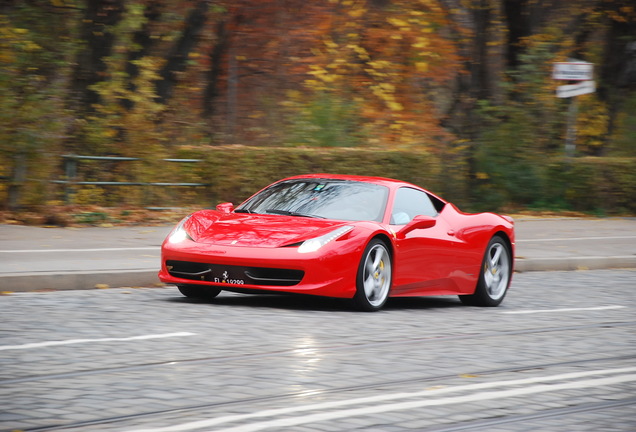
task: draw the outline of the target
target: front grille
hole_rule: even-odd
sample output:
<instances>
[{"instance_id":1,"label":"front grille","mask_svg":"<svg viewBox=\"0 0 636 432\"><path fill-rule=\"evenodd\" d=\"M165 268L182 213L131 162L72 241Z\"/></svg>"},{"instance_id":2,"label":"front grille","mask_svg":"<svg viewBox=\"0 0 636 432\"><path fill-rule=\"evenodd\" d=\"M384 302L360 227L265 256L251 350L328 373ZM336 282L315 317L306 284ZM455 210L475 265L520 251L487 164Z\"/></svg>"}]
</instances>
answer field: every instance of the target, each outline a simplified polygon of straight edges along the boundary
<instances>
[{"instance_id":1,"label":"front grille","mask_svg":"<svg viewBox=\"0 0 636 432\"><path fill-rule=\"evenodd\" d=\"M302 279L305 273L301 270L285 269L222 265L171 260L167 260L166 264L169 274L174 277L191 280L204 281L221 284L226 283L238 285L275 286L292 286L298 284Z\"/></svg>"}]
</instances>

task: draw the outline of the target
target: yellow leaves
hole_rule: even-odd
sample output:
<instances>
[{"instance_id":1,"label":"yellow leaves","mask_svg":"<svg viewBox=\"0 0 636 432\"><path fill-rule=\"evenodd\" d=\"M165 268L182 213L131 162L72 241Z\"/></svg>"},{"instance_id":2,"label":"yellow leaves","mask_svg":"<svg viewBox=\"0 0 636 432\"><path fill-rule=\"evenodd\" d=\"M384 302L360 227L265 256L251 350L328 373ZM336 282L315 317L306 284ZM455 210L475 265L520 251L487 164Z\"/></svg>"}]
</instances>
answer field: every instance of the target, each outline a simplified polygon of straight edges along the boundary
<instances>
[{"instance_id":1,"label":"yellow leaves","mask_svg":"<svg viewBox=\"0 0 636 432\"><path fill-rule=\"evenodd\" d=\"M428 72L428 63L424 62L416 62L415 64L417 72L423 73Z\"/></svg>"},{"instance_id":2,"label":"yellow leaves","mask_svg":"<svg viewBox=\"0 0 636 432\"><path fill-rule=\"evenodd\" d=\"M360 8L355 8L348 11L348 15L353 18L357 18L355 19L362 17L367 11L366 9L359 7Z\"/></svg>"},{"instance_id":3,"label":"yellow leaves","mask_svg":"<svg viewBox=\"0 0 636 432\"><path fill-rule=\"evenodd\" d=\"M382 90L387 92L394 93L396 90L396 88L394 84L388 83L380 83L379 86Z\"/></svg>"},{"instance_id":4,"label":"yellow leaves","mask_svg":"<svg viewBox=\"0 0 636 432\"><path fill-rule=\"evenodd\" d=\"M387 108L392 111L403 111L404 107L401 103L397 101L395 93L396 93L396 88L395 84L383 82L376 85L371 86L372 93L384 103Z\"/></svg>"},{"instance_id":5,"label":"yellow leaves","mask_svg":"<svg viewBox=\"0 0 636 432\"><path fill-rule=\"evenodd\" d=\"M360 60L366 61L370 60L370 57L366 49L356 44L348 44L346 48L350 49L355 52Z\"/></svg>"},{"instance_id":6,"label":"yellow leaves","mask_svg":"<svg viewBox=\"0 0 636 432\"><path fill-rule=\"evenodd\" d=\"M477 179L481 180L485 180L489 179L489 177L488 173L482 172L477 172L476 175Z\"/></svg>"},{"instance_id":7,"label":"yellow leaves","mask_svg":"<svg viewBox=\"0 0 636 432\"><path fill-rule=\"evenodd\" d=\"M319 91L325 89L324 85L321 84L321 82L317 80L308 79L304 81L304 82L307 87L315 91Z\"/></svg>"},{"instance_id":8,"label":"yellow leaves","mask_svg":"<svg viewBox=\"0 0 636 432\"><path fill-rule=\"evenodd\" d=\"M5 16L0 15L0 60L7 63L15 61L18 52L33 52L40 51L42 47L30 39L31 35L28 29L23 28L9 27L10 23Z\"/></svg>"},{"instance_id":9,"label":"yellow leaves","mask_svg":"<svg viewBox=\"0 0 636 432\"><path fill-rule=\"evenodd\" d=\"M325 83L332 83L336 81L337 77L336 75L331 73L324 68L320 66L316 65L312 65L309 67L313 70L307 73L311 75ZM332 65L328 65L329 68Z\"/></svg>"},{"instance_id":10,"label":"yellow leaves","mask_svg":"<svg viewBox=\"0 0 636 432\"><path fill-rule=\"evenodd\" d=\"M445 25L447 12L435 7L436 1L414 0L396 0L380 14L375 10L365 8L368 2L364 0L332 0L331 4L338 4L337 13L319 33L323 35L319 46L310 47L313 57L312 62L307 62L307 78L303 83L309 91L355 100L359 107L358 112L362 122L370 128L362 134L375 136L383 143L409 147L421 144L423 136L433 131L439 132L439 122L434 115L430 96L422 88L422 77L436 84L442 84L455 75L455 70L461 67L454 45L434 30Z\"/></svg>"},{"instance_id":11,"label":"yellow leaves","mask_svg":"<svg viewBox=\"0 0 636 432\"><path fill-rule=\"evenodd\" d=\"M409 24L405 21L401 19L393 17L389 17L388 19L387 17L387 22L388 22L396 27L401 28L408 28Z\"/></svg>"},{"instance_id":12,"label":"yellow leaves","mask_svg":"<svg viewBox=\"0 0 636 432\"><path fill-rule=\"evenodd\" d=\"M387 101L387 106L393 111L403 111L404 109L403 105L398 102L391 100L392 101Z\"/></svg>"},{"instance_id":13,"label":"yellow leaves","mask_svg":"<svg viewBox=\"0 0 636 432\"><path fill-rule=\"evenodd\" d=\"M104 129L102 132L102 136L106 137L107 138L112 138L116 137L118 133L116 129Z\"/></svg>"},{"instance_id":14,"label":"yellow leaves","mask_svg":"<svg viewBox=\"0 0 636 432\"><path fill-rule=\"evenodd\" d=\"M411 45L412 47L417 49L422 48L427 48L425 47L429 46L429 40L426 38L422 37L418 37L417 39L416 37L416 42Z\"/></svg>"},{"instance_id":15,"label":"yellow leaves","mask_svg":"<svg viewBox=\"0 0 636 432\"><path fill-rule=\"evenodd\" d=\"M324 45L328 47L326 48L334 49L338 48L338 44L337 44L330 38L325 38L324 41Z\"/></svg>"},{"instance_id":16,"label":"yellow leaves","mask_svg":"<svg viewBox=\"0 0 636 432\"><path fill-rule=\"evenodd\" d=\"M581 98L581 108L577 120L577 133L581 144L589 148L601 147L604 143L603 141L608 131L609 117L608 110L605 104L599 101L593 96L590 96Z\"/></svg>"}]
</instances>

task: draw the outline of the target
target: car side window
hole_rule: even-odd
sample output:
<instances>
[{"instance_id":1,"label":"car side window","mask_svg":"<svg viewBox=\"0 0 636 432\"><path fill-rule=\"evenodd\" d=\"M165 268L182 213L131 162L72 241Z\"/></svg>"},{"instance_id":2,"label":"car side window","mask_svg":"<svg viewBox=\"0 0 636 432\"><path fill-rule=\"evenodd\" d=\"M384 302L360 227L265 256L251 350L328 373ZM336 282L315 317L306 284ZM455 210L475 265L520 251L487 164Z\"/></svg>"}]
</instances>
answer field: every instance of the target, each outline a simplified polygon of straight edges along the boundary
<instances>
[{"instance_id":1,"label":"car side window","mask_svg":"<svg viewBox=\"0 0 636 432\"><path fill-rule=\"evenodd\" d=\"M398 189L394 200L390 223L394 225L403 225L409 223L416 215L436 216L438 213L429 196L424 192L407 187L403 187Z\"/></svg>"}]
</instances>

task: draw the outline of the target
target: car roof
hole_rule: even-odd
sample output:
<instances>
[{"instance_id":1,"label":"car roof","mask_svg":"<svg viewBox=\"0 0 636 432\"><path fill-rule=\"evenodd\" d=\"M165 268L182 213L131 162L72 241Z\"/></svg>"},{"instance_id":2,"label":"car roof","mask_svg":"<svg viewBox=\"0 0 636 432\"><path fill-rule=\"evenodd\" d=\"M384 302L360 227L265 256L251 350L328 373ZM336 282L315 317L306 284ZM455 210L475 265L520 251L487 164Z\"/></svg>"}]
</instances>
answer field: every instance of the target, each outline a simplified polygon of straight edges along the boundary
<instances>
[{"instance_id":1,"label":"car roof","mask_svg":"<svg viewBox=\"0 0 636 432\"><path fill-rule=\"evenodd\" d=\"M411 183L395 179L373 176L348 175L340 174L317 173L315 174L307 174L290 177L280 180L281 181L300 179L323 179L346 180L371 183L385 186L393 190L403 186L416 188L424 191L431 196L444 203L447 203L447 201L426 189Z\"/></svg>"},{"instance_id":2,"label":"car roof","mask_svg":"<svg viewBox=\"0 0 636 432\"><path fill-rule=\"evenodd\" d=\"M338 174L318 173L316 174L312 174L300 175L287 178L280 181L306 178L315 179L324 179L347 180L371 183L383 185L390 187L403 186L403 185L416 187L422 189L421 187L414 185L410 183L394 179L371 176L349 175Z\"/></svg>"}]
</instances>

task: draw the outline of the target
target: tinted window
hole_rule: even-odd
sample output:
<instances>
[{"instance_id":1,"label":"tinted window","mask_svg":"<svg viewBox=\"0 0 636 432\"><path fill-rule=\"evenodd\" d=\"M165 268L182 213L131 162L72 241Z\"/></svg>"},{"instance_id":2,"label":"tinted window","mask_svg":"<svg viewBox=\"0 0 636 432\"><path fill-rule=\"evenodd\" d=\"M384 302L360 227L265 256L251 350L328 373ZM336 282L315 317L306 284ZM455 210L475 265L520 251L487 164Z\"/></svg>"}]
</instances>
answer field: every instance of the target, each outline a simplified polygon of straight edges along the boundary
<instances>
[{"instance_id":1,"label":"tinted window","mask_svg":"<svg viewBox=\"0 0 636 432\"><path fill-rule=\"evenodd\" d=\"M436 216L437 212L429 196L424 192L406 187L402 187L396 193L390 223L396 225L402 225L411 221L415 216L419 215Z\"/></svg>"},{"instance_id":2,"label":"tinted window","mask_svg":"<svg viewBox=\"0 0 636 432\"><path fill-rule=\"evenodd\" d=\"M323 179L301 179L285 181L275 184L262 191L237 208L236 212L245 212L267 214L285 214L343 220L356 221L366 220L381 221L385 210L388 193L388 189L383 186L364 182Z\"/></svg>"}]
</instances>

